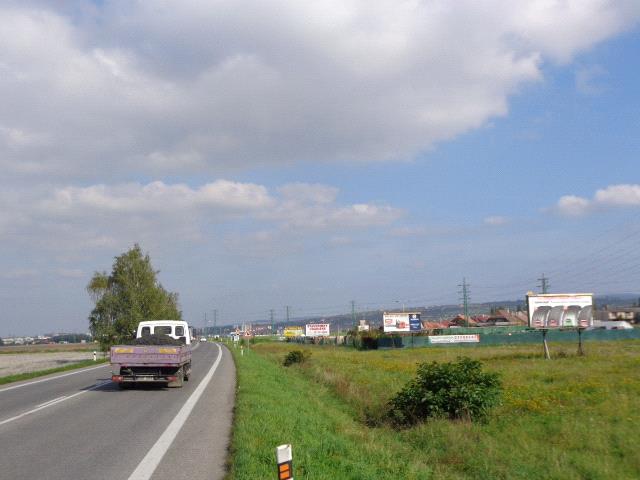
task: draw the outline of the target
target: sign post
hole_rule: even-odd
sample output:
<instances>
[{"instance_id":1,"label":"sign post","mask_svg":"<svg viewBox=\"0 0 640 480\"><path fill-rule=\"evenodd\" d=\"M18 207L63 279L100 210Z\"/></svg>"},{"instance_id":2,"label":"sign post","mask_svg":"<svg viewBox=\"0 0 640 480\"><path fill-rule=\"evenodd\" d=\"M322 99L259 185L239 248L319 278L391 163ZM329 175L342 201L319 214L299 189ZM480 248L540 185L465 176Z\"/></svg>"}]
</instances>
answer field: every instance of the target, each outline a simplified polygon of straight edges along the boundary
<instances>
[{"instance_id":1,"label":"sign post","mask_svg":"<svg viewBox=\"0 0 640 480\"><path fill-rule=\"evenodd\" d=\"M543 346L545 359L551 359L546 337L548 330L549 329L542 329Z\"/></svg>"},{"instance_id":2,"label":"sign post","mask_svg":"<svg viewBox=\"0 0 640 480\"><path fill-rule=\"evenodd\" d=\"M293 480L292 455L292 449L290 444L287 444L276 447L276 455L278 470L278 480Z\"/></svg>"},{"instance_id":3,"label":"sign post","mask_svg":"<svg viewBox=\"0 0 640 480\"><path fill-rule=\"evenodd\" d=\"M578 332L578 337L579 341L578 346L578 350L577 352L578 356L584 356L585 354L584 349L583 351L582 337L581 339L582 332L586 329L584 328L579 327L577 330Z\"/></svg>"}]
</instances>

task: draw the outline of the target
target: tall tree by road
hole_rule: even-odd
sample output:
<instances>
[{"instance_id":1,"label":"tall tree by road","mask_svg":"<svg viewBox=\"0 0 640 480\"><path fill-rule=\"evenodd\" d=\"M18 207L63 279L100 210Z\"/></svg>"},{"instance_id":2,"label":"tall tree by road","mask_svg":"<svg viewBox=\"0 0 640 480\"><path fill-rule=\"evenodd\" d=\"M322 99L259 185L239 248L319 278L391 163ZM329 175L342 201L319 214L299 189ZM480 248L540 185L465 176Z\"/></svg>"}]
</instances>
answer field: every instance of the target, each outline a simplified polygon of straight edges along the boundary
<instances>
[{"instance_id":1,"label":"tall tree by road","mask_svg":"<svg viewBox=\"0 0 640 480\"><path fill-rule=\"evenodd\" d=\"M130 337L140 321L144 320L165 319L179 320L182 316L178 306L178 294L166 291L157 279L158 272L153 269L149 255L144 255L139 245L135 244L130 250L115 258L111 274L96 271L86 288L95 305L89 317L90 329L95 338L99 340L103 348Z\"/></svg>"}]
</instances>

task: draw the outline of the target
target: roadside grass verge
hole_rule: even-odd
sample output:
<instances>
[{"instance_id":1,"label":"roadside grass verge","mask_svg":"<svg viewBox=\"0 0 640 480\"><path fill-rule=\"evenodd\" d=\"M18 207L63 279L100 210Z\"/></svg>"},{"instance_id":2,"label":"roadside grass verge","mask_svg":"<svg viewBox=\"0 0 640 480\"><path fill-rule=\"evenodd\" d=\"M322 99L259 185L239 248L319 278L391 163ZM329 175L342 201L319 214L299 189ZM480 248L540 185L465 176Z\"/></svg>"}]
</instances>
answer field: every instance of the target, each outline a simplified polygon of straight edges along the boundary
<instances>
[{"instance_id":1,"label":"roadside grass verge","mask_svg":"<svg viewBox=\"0 0 640 480\"><path fill-rule=\"evenodd\" d=\"M26 380L48 375L67 371L108 362L108 359L99 359L96 361L90 360L74 363L59 367L43 370L23 373L0 377L0 385Z\"/></svg>"},{"instance_id":2,"label":"roadside grass verge","mask_svg":"<svg viewBox=\"0 0 640 480\"><path fill-rule=\"evenodd\" d=\"M349 348L269 343L256 345L240 357L234 349L238 371L238 391L230 479L275 478L275 446L292 442L295 478L380 479L384 478L431 479L635 479L640 478L640 459L633 440L640 429L640 340L590 342L585 345L587 357L575 355L575 344L552 344L557 359L547 361L542 358L540 346L525 345L466 348L424 348L357 352ZM414 376L418 362L455 360L459 355L481 360L486 370L500 372L504 388L503 402L485 422L475 423L433 420L410 429L393 430L384 420L388 400ZM293 348L314 352L306 363L285 368L281 365L285 355Z\"/></svg>"},{"instance_id":3,"label":"roadside grass verge","mask_svg":"<svg viewBox=\"0 0 640 480\"><path fill-rule=\"evenodd\" d=\"M275 447L290 442L293 450L294 478L299 479L345 479L380 480L392 478L415 479L430 479L430 467L418 459L400 464L394 457L397 453L408 450L395 436L394 432L379 432L366 428L357 421L348 407L327 388L322 385L310 384L303 374L270 361L250 350L240 357L237 349L231 347L237 365L238 385L230 466L228 479L259 479L276 478Z\"/></svg>"}]
</instances>

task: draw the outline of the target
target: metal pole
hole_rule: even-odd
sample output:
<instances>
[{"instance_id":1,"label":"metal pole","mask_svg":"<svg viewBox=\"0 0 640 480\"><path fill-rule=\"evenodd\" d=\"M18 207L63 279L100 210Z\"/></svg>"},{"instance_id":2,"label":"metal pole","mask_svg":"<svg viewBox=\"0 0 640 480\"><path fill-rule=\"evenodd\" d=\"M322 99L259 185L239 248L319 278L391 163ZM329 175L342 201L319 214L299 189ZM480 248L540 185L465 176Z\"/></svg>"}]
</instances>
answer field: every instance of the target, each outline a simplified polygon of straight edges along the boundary
<instances>
[{"instance_id":1,"label":"metal pole","mask_svg":"<svg viewBox=\"0 0 640 480\"><path fill-rule=\"evenodd\" d=\"M578 349L578 353L577 351L578 356L584 356L585 354L583 347L581 336L584 329L585 328L578 328L578 334L579 340Z\"/></svg>"},{"instance_id":2,"label":"metal pole","mask_svg":"<svg viewBox=\"0 0 640 480\"><path fill-rule=\"evenodd\" d=\"M543 329L542 331L543 337L543 346L545 359L551 359L549 350L547 342L546 337L548 331L547 329Z\"/></svg>"}]
</instances>

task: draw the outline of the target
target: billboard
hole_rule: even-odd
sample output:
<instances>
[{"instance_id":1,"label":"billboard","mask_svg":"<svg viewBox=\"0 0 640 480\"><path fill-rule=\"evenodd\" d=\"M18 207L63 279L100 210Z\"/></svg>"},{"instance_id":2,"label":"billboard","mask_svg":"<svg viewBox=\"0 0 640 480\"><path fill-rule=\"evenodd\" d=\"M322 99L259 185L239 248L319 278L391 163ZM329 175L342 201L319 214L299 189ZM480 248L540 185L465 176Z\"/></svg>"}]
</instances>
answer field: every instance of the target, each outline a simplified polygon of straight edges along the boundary
<instances>
[{"instance_id":1,"label":"billboard","mask_svg":"<svg viewBox=\"0 0 640 480\"><path fill-rule=\"evenodd\" d=\"M330 324L326 323L320 323L316 324L307 324L305 327L307 337L322 337L330 335Z\"/></svg>"},{"instance_id":2,"label":"billboard","mask_svg":"<svg viewBox=\"0 0 640 480\"><path fill-rule=\"evenodd\" d=\"M461 335L447 335L429 336L428 339L430 344L442 344L465 343L480 343L480 336L477 334L463 334Z\"/></svg>"},{"instance_id":3,"label":"billboard","mask_svg":"<svg viewBox=\"0 0 640 480\"><path fill-rule=\"evenodd\" d=\"M411 332L420 331L422 328L421 320L419 312L413 312L391 313L383 312L383 320L384 332Z\"/></svg>"},{"instance_id":4,"label":"billboard","mask_svg":"<svg viewBox=\"0 0 640 480\"><path fill-rule=\"evenodd\" d=\"M593 294L587 293L577 293L575 294L528 294L527 299L529 322L529 326L533 328L575 328L579 327L584 328L592 326L593 322Z\"/></svg>"},{"instance_id":5,"label":"billboard","mask_svg":"<svg viewBox=\"0 0 640 480\"><path fill-rule=\"evenodd\" d=\"M283 332L284 336L288 338L293 337L299 337L304 336L304 331L303 327L297 326L293 326L291 327L285 327Z\"/></svg>"}]
</instances>

